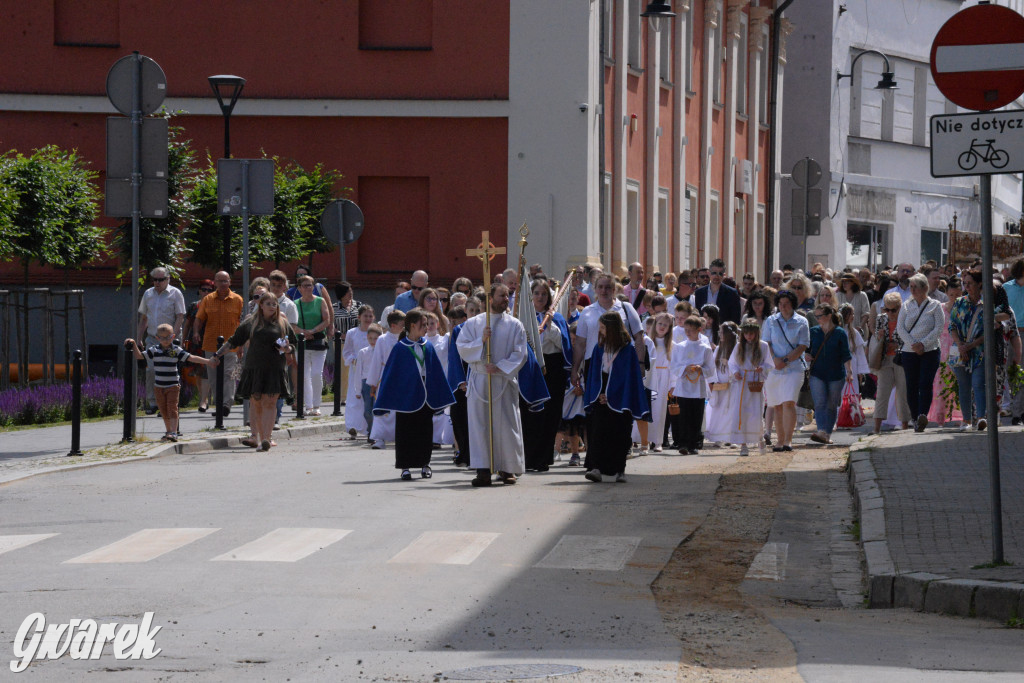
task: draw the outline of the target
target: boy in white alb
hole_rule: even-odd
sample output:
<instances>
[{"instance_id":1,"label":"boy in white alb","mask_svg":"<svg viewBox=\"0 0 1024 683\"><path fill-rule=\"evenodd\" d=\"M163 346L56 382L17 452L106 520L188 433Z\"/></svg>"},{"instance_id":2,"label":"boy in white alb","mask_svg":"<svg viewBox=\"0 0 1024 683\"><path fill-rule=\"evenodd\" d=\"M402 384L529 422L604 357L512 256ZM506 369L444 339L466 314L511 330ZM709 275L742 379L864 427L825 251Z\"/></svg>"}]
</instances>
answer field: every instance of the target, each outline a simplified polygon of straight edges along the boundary
<instances>
[{"instance_id":1,"label":"boy in white alb","mask_svg":"<svg viewBox=\"0 0 1024 683\"><path fill-rule=\"evenodd\" d=\"M367 376L367 382L370 386L372 398L376 396L376 391L389 356L399 337L404 328L405 313L395 310L388 314L389 332L383 335L377 342ZM370 436L375 450L385 448L387 439L394 440L395 428L395 416L393 411L374 418Z\"/></svg>"},{"instance_id":2,"label":"boy in white alb","mask_svg":"<svg viewBox=\"0 0 1024 683\"><path fill-rule=\"evenodd\" d=\"M679 438L679 453L684 454L696 455L703 438L701 428L708 391L707 379L715 373L714 355L711 346L700 333L705 321L700 316L692 315L685 322L684 327L687 339L673 346L670 373L673 386L673 393L680 407L680 418L682 433Z\"/></svg>"},{"instance_id":3,"label":"boy in white alb","mask_svg":"<svg viewBox=\"0 0 1024 683\"><path fill-rule=\"evenodd\" d=\"M364 430L368 436L372 429L373 421L373 399L371 395L371 388L367 380L369 370L371 366L377 341L384 331L375 323L371 323L365 332L367 345L358 351L350 378L350 385L354 384L358 389L355 397L362 411ZM346 421L348 411L352 409L353 404L349 402L346 406ZM352 435L354 439L356 435Z\"/></svg>"}]
</instances>

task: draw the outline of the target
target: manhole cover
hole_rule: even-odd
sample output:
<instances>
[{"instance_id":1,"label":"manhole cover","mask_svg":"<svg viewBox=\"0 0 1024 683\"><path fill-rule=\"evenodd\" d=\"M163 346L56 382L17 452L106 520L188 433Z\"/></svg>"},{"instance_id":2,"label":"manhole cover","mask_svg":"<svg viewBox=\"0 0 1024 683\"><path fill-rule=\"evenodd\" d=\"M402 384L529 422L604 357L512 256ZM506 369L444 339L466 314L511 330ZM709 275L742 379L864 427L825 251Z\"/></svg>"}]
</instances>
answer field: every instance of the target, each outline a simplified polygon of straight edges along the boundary
<instances>
[{"instance_id":1,"label":"manhole cover","mask_svg":"<svg viewBox=\"0 0 1024 683\"><path fill-rule=\"evenodd\" d=\"M533 679L574 674L583 671L581 667L572 665L550 664L518 664L516 665L494 665L466 668L444 673L442 677L452 680L502 680Z\"/></svg>"}]
</instances>

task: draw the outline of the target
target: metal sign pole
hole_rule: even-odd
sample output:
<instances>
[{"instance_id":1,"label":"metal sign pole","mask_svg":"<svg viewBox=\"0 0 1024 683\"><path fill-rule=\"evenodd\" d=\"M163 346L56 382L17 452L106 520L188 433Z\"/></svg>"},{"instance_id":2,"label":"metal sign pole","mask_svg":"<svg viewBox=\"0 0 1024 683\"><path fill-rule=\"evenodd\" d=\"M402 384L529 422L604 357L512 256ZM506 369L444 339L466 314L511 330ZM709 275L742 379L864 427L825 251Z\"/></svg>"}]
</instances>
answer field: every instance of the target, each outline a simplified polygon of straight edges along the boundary
<instances>
[{"instance_id":1,"label":"metal sign pole","mask_svg":"<svg viewBox=\"0 0 1024 683\"><path fill-rule=\"evenodd\" d=\"M142 98L142 59L139 53L135 50L132 74L132 97L131 120L132 142L132 173L131 177L132 197L132 293L131 337L138 335L140 259L139 249L140 231L142 170L141 165ZM131 437L136 435L136 414L137 366L133 356L130 366L131 370L125 374L126 381L130 381L132 396L130 416ZM140 341L145 342L144 336Z\"/></svg>"},{"instance_id":2,"label":"metal sign pole","mask_svg":"<svg viewBox=\"0 0 1024 683\"><path fill-rule=\"evenodd\" d=\"M248 301L249 295L250 272L249 251L249 160L246 159L241 161L242 167L242 228L243 250L243 276L242 280L243 286L243 299Z\"/></svg>"},{"instance_id":3,"label":"metal sign pole","mask_svg":"<svg viewBox=\"0 0 1024 683\"><path fill-rule=\"evenodd\" d=\"M340 269L341 281L347 281L346 270L346 247L347 243L345 231L345 226L344 205L337 201L334 205L337 211L339 228L338 233L340 237L339 246Z\"/></svg>"},{"instance_id":4,"label":"metal sign pole","mask_svg":"<svg viewBox=\"0 0 1024 683\"><path fill-rule=\"evenodd\" d=\"M1004 562L1003 545L1001 493L998 432L999 409L996 399L996 390L994 296L993 275L992 224L991 217L992 211L991 174L980 175L980 194L981 224L984 343L984 362L987 427L987 440L989 455L992 509L992 544L993 562L998 564Z\"/></svg>"},{"instance_id":5,"label":"metal sign pole","mask_svg":"<svg viewBox=\"0 0 1024 683\"><path fill-rule=\"evenodd\" d=\"M811 182L812 161L810 157L805 157L805 172L804 195L805 200L804 207L803 255L801 268L806 274L807 270L807 240L809 235Z\"/></svg>"}]
</instances>

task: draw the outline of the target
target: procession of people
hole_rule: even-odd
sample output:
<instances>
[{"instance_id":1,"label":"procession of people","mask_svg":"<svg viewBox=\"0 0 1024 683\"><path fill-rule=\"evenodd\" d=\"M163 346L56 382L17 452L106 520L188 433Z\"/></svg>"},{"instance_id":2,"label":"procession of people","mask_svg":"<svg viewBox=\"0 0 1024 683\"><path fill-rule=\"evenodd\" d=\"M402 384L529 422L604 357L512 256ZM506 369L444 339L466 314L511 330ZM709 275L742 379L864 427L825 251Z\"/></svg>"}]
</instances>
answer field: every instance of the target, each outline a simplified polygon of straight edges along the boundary
<instances>
[{"instance_id":1,"label":"procession of people","mask_svg":"<svg viewBox=\"0 0 1024 683\"><path fill-rule=\"evenodd\" d=\"M249 400L251 435L243 443L264 450L276 446L271 433L280 419L280 405L294 394L294 347L299 338L305 342L305 407L315 416L319 406L327 342L335 329L343 331L344 422L348 438L365 440L375 450L395 445L395 466L403 480L432 477L431 461L438 449L452 445L455 465L474 469L473 486L512 485L524 474L547 472L557 462L578 469L592 482L625 482L627 461L651 453L696 455L709 448L738 448L738 454L793 451L794 434L808 431L811 443L830 445L835 430L865 424L864 399L874 399L874 432L952 424L959 431L987 429L981 321L982 270L929 263L871 272L864 268L833 270L816 263L808 272L786 266L759 283L747 272L738 288L720 258L705 267L648 276L642 263L632 263L619 278L601 264L574 267L561 282L544 274L542 265L511 267L493 277L484 268L486 287L460 276L449 288L429 286L429 273L414 271L409 282L401 282L377 324L374 308L356 301L348 281L337 284L335 304L305 268L288 291L287 277L278 270L255 280L245 318L228 274L203 282L202 298L188 310L186 331L191 357L175 348L162 351L141 331L181 325L180 301L169 297L165 269L154 270L154 290L146 293L140 327L142 358L234 359L244 349L237 392L233 383L220 410L228 413L232 394ZM1021 331L1016 322L1024 316L1024 258L993 276L1000 414L1018 425L1024 419L1024 373L1021 370ZM505 250L490 247L466 252L489 260ZM218 349L216 335L229 340Z\"/></svg>"}]
</instances>

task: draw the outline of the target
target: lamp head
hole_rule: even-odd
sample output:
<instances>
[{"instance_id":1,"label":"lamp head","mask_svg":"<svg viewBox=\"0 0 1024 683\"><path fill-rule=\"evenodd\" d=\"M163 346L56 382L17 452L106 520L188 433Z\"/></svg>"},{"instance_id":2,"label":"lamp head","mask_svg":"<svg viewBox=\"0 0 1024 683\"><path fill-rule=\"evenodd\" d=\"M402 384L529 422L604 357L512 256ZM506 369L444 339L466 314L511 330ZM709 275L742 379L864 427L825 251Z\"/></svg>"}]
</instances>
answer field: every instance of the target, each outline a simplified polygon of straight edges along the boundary
<instances>
[{"instance_id":1,"label":"lamp head","mask_svg":"<svg viewBox=\"0 0 1024 683\"><path fill-rule=\"evenodd\" d=\"M667 0L651 0L644 11L640 16L647 17L652 30L659 31L662 21L667 21L677 15L672 11L670 2Z\"/></svg>"},{"instance_id":2,"label":"lamp head","mask_svg":"<svg viewBox=\"0 0 1024 683\"><path fill-rule=\"evenodd\" d=\"M882 77L874 89L885 90L892 90L899 89L895 79L894 72L890 71L882 72Z\"/></svg>"},{"instance_id":3,"label":"lamp head","mask_svg":"<svg viewBox=\"0 0 1024 683\"><path fill-rule=\"evenodd\" d=\"M226 115L230 115L246 82L244 78L233 75L222 74L208 77L208 80L215 95L222 112Z\"/></svg>"}]
</instances>

